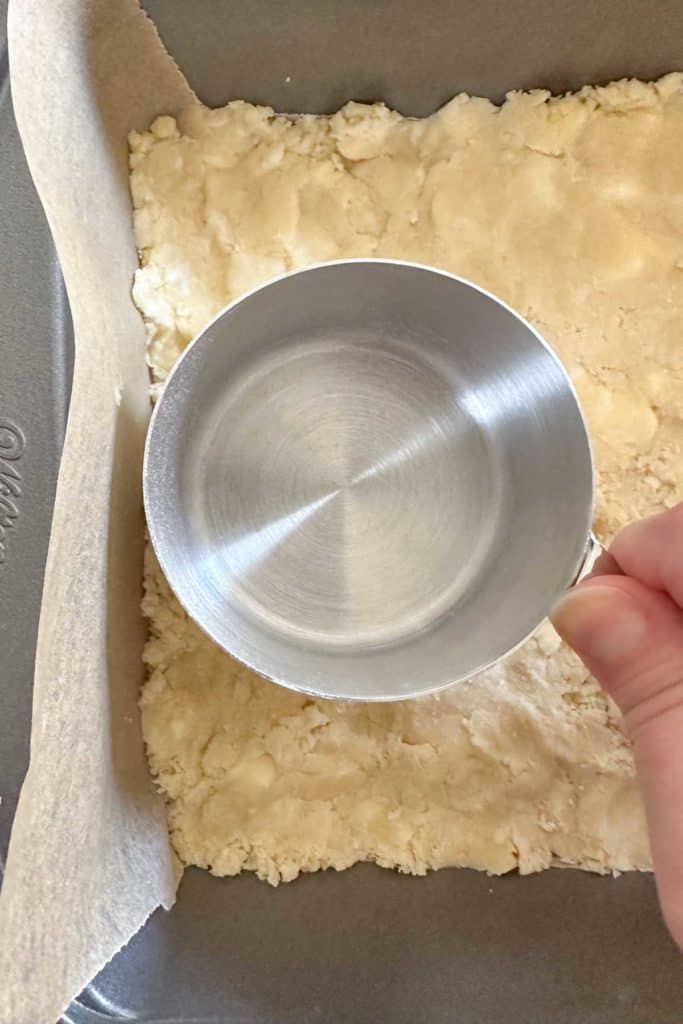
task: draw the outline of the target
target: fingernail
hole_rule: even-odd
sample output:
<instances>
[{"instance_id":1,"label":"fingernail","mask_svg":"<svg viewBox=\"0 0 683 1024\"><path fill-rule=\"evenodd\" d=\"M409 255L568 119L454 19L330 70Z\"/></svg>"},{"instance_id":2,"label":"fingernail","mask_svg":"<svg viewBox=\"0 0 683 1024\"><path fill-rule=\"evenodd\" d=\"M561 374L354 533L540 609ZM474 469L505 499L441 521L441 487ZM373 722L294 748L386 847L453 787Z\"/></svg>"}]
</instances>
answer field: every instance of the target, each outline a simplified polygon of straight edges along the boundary
<instances>
[{"instance_id":1,"label":"fingernail","mask_svg":"<svg viewBox=\"0 0 683 1024\"><path fill-rule=\"evenodd\" d=\"M643 644L648 628L645 616L632 597L621 589L596 584L592 586L580 586L568 592L553 609L550 617L555 628L562 638L581 655L597 662L608 664L633 655Z\"/></svg>"}]
</instances>

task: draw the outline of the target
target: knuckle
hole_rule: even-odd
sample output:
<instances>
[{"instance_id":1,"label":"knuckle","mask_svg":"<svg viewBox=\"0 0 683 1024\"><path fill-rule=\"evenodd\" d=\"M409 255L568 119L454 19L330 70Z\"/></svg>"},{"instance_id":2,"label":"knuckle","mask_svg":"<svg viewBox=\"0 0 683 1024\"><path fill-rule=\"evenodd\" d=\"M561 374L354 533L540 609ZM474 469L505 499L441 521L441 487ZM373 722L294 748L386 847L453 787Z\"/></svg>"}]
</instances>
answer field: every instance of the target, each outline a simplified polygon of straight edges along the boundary
<instances>
[{"instance_id":1,"label":"knuckle","mask_svg":"<svg viewBox=\"0 0 683 1024\"><path fill-rule=\"evenodd\" d=\"M626 729L630 737L634 742L643 731L657 721L679 709L683 709L683 664L679 663L669 666L658 666L656 672L645 672L630 680L628 685L623 688L620 701Z\"/></svg>"}]
</instances>

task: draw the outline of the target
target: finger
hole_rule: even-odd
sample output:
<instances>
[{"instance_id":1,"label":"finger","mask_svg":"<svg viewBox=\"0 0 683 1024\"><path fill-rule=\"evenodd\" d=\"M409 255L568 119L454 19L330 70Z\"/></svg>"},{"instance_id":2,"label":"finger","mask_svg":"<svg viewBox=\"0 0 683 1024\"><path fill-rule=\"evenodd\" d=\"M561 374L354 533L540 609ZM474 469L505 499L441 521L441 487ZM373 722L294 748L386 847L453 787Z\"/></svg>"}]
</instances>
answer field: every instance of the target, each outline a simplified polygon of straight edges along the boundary
<instances>
[{"instance_id":1,"label":"finger","mask_svg":"<svg viewBox=\"0 0 683 1024\"><path fill-rule=\"evenodd\" d=\"M623 570L610 550L603 549L597 558L590 572L584 579L592 579L599 576L610 575L621 575Z\"/></svg>"},{"instance_id":2,"label":"finger","mask_svg":"<svg viewBox=\"0 0 683 1024\"><path fill-rule=\"evenodd\" d=\"M683 612L666 594L649 589L641 581L618 575L587 580L566 595L551 616L557 630L575 650L623 711L626 730L631 735L648 821L652 853L662 910L672 933L683 950L683 752Z\"/></svg>"},{"instance_id":3,"label":"finger","mask_svg":"<svg viewBox=\"0 0 683 1024\"><path fill-rule=\"evenodd\" d=\"M679 607L683 609L683 502L674 508L631 524L618 533L608 552L615 558L623 573L634 577L654 589L666 591Z\"/></svg>"}]
</instances>

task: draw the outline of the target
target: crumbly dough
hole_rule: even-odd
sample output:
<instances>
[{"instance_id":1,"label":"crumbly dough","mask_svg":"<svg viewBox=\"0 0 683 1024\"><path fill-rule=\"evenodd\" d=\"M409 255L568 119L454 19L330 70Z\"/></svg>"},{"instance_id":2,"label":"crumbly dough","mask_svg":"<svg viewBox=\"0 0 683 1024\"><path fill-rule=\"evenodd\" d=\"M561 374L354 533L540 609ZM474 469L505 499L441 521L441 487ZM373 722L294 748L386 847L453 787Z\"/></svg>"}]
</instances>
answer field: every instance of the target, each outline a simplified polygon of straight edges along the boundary
<instances>
[{"instance_id":1,"label":"crumbly dough","mask_svg":"<svg viewBox=\"0 0 683 1024\"><path fill-rule=\"evenodd\" d=\"M651 85L629 80L557 99L542 91L510 95L502 107L461 94L430 118L411 121L381 105L348 104L333 117L286 117L239 101L215 111L198 106L176 120L161 116L147 132L131 135L131 182L141 266L133 294L149 328L149 357L157 391L183 347L226 302L271 276L321 260L353 256L397 257L444 267L495 292L530 320L556 348L576 384L588 417L599 474L596 529L606 539L630 519L674 504L683 486L683 172L683 82L674 73ZM614 707L547 623L507 662L439 696L392 704L366 705L307 699L263 680L217 649L182 612L148 550L143 604L151 632L144 656L150 673L140 701L151 768L168 799L170 836L181 859L224 875L251 869L273 884L309 871L367 860L417 874L448 865L530 873L558 862L603 872L649 867L650 858L630 750Z\"/></svg>"}]
</instances>

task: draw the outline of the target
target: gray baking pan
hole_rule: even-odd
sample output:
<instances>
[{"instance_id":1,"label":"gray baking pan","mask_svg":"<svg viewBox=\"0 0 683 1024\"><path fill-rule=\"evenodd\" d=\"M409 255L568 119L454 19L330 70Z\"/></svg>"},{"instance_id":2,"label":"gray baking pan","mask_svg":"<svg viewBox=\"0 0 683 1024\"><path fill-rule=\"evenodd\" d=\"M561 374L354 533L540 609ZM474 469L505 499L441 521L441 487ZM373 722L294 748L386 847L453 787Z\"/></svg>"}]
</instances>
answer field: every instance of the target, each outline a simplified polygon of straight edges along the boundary
<instances>
[{"instance_id":1,"label":"gray baking pan","mask_svg":"<svg viewBox=\"0 0 683 1024\"><path fill-rule=\"evenodd\" d=\"M450 870L415 880L363 864L347 872L312 875L275 890L249 876L220 880L193 869L186 873L173 911L159 911L74 1003L64 1019L71 1024L95 1024L113 1020L229 1024L653 1024L679 1024L683 1019L683 968L658 916L652 878L638 874L608 880L568 870L492 879L474 872ZM676 0L517 0L248 0L146 0L167 45L201 98L214 105L239 96L291 111L329 112L348 99L383 99L408 114L424 115L461 89L500 99L506 88L545 85L556 91L626 75L650 78L683 65L683 5ZM0 193L3 252L0 268L0 416L23 435L21 507L6 538L7 557L0 569L0 673L0 854L6 850L10 821L27 758L32 659L51 500L68 396L70 338L68 314L45 223L29 183L12 120L3 58L0 118Z\"/></svg>"},{"instance_id":2,"label":"gray baking pan","mask_svg":"<svg viewBox=\"0 0 683 1024\"><path fill-rule=\"evenodd\" d=\"M13 487L0 487L4 500L0 505L0 805L0 876L4 862L12 819L28 759L33 664L44 567L60 452L64 434L71 376L72 338L68 307L58 265L43 212L35 194L12 114L7 62L5 2L0 0L0 461L0 486L6 481L9 468Z\"/></svg>"}]
</instances>

